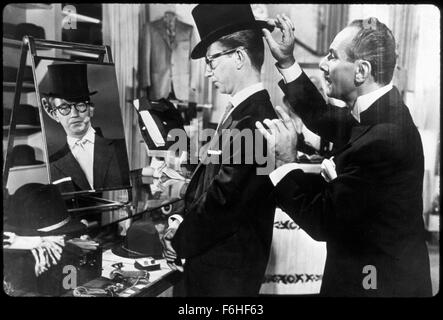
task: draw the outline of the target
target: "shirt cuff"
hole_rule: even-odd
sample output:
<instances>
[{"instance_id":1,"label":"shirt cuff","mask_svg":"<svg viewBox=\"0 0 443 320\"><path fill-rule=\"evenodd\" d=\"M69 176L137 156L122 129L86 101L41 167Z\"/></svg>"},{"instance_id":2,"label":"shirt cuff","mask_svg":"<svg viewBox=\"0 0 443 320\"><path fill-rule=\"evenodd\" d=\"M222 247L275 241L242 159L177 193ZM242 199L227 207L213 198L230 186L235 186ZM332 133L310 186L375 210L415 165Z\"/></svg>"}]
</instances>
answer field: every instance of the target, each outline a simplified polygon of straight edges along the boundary
<instances>
[{"instance_id":1,"label":"shirt cuff","mask_svg":"<svg viewBox=\"0 0 443 320\"><path fill-rule=\"evenodd\" d=\"M289 164L285 164L271 172L269 176L274 186L276 186L289 172L300 168L299 164L295 163L287 163Z\"/></svg>"},{"instance_id":2,"label":"shirt cuff","mask_svg":"<svg viewBox=\"0 0 443 320\"><path fill-rule=\"evenodd\" d=\"M173 215L171 215L168 219L168 225L169 227L174 226L178 227L181 223L183 221L183 217L181 215L175 214Z\"/></svg>"},{"instance_id":3,"label":"shirt cuff","mask_svg":"<svg viewBox=\"0 0 443 320\"><path fill-rule=\"evenodd\" d=\"M276 63L276 66L278 70L282 76L285 82L285 83L289 83L295 80L302 75L302 70L300 66L296 61L293 65L288 68L283 69L278 66L278 63Z\"/></svg>"}]
</instances>

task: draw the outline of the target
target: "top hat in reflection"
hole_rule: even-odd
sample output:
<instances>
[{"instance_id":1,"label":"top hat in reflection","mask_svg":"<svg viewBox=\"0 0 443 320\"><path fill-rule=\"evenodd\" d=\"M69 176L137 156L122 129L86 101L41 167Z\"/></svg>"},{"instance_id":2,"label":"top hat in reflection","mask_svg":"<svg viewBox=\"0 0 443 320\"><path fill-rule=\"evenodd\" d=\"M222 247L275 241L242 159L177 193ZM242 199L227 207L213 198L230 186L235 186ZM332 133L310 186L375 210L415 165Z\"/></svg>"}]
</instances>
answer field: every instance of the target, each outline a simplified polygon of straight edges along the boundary
<instances>
[{"instance_id":1,"label":"top hat in reflection","mask_svg":"<svg viewBox=\"0 0 443 320\"><path fill-rule=\"evenodd\" d=\"M48 66L49 92L42 94L47 96L64 99L75 102L89 100L89 97L97 93L97 91L90 92L88 87L87 68L86 64L71 64L53 64Z\"/></svg>"},{"instance_id":2,"label":"top hat in reflection","mask_svg":"<svg viewBox=\"0 0 443 320\"><path fill-rule=\"evenodd\" d=\"M205 4L199 4L191 11L198 30L201 40L193 49L191 56L192 59L196 59L204 57L209 46L220 38L238 31L250 29L255 29L261 31L261 29L266 28L272 31L274 27L270 25L265 21L255 19L250 4L225 4L221 5Z\"/></svg>"}]
</instances>

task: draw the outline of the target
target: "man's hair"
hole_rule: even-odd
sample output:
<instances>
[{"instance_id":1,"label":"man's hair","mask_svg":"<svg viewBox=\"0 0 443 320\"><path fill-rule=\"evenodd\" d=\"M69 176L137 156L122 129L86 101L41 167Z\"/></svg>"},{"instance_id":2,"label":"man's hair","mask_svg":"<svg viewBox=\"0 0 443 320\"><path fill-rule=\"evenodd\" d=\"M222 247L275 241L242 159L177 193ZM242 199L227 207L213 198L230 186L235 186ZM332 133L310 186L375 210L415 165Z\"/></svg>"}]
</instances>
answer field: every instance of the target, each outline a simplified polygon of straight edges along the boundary
<instances>
[{"instance_id":1,"label":"man's hair","mask_svg":"<svg viewBox=\"0 0 443 320\"><path fill-rule=\"evenodd\" d=\"M261 31L252 30L247 30L239 31L223 37L217 40L219 42L228 49L233 49L241 46L245 48L248 55L251 61L253 67L258 71L260 71L264 61L264 45L262 37Z\"/></svg>"},{"instance_id":2,"label":"man's hair","mask_svg":"<svg viewBox=\"0 0 443 320\"><path fill-rule=\"evenodd\" d=\"M388 84L392 79L396 64L396 50L395 39L390 29L376 18L372 17L364 20L354 20L347 27L356 27L360 29L356 35L347 51L347 55L351 61L362 59L371 63L371 74L377 83Z\"/></svg>"}]
</instances>

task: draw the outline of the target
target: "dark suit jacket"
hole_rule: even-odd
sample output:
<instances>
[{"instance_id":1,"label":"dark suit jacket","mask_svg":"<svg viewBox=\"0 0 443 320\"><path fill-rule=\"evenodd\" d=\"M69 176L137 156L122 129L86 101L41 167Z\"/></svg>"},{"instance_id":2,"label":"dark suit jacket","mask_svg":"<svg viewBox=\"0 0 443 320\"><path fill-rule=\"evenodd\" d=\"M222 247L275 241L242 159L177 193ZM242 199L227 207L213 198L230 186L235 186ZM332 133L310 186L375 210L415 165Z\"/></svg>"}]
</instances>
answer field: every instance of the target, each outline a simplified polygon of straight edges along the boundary
<instances>
[{"instance_id":1,"label":"dark suit jacket","mask_svg":"<svg viewBox=\"0 0 443 320\"><path fill-rule=\"evenodd\" d=\"M184 220L178 229L172 243L179 256L186 259L185 272L185 285L188 296L253 296L258 294L265 273L271 245L275 206L272 196L273 187L267 175L257 175L256 170L258 166L254 158L254 164L233 164L199 164L186 191ZM254 94L237 106L221 127L221 129L246 129L255 130L255 122L276 118L268 93L264 90ZM243 160L244 144L241 149L235 147L231 155L235 158L237 152L241 152ZM229 147L233 147L232 142L224 144L221 150L225 155Z\"/></svg>"},{"instance_id":2,"label":"dark suit jacket","mask_svg":"<svg viewBox=\"0 0 443 320\"><path fill-rule=\"evenodd\" d=\"M130 186L129 175L129 168L125 143L124 139L107 139L95 134L93 171L94 189L99 190L97 189ZM54 181L66 177L71 177L76 191L83 190L91 190L85 174L71 152L67 143L58 151L50 156L50 160L51 180Z\"/></svg>"},{"instance_id":3,"label":"dark suit jacket","mask_svg":"<svg viewBox=\"0 0 443 320\"><path fill-rule=\"evenodd\" d=\"M425 241L422 205L422 188L424 168L424 160L421 139L408 110L395 87L360 114L361 122L357 122L346 108L338 108L325 103L304 72L298 79L282 87L289 99L291 105L309 129L333 142L347 137L347 143L336 151L334 160L338 177L330 183L326 183L319 175L304 174L301 170L293 170L276 185L276 203L315 239L327 242L327 257L322 284L321 293L328 296L426 296L431 295L429 258ZM363 271L365 266L374 266L376 270L376 290L365 290L363 283L368 275Z\"/></svg>"}]
</instances>

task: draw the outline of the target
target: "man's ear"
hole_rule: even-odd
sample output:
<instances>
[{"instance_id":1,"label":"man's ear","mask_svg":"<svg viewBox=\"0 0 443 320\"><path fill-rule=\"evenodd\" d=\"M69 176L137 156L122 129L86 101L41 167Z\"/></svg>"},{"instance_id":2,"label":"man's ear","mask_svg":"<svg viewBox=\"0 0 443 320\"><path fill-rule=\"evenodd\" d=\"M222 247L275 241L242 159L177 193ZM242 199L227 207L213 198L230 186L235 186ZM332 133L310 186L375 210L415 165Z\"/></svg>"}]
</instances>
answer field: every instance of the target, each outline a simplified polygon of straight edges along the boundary
<instances>
[{"instance_id":1,"label":"man's ear","mask_svg":"<svg viewBox=\"0 0 443 320\"><path fill-rule=\"evenodd\" d=\"M372 68L371 63L365 60L357 60L356 63L355 81L357 84L361 84L365 82L371 75Z\"/></svg>"},{"instance_id":2,"label":"man's ear","mask_svg":"<svg viewBox=\"0 0 443 320\"><path fill-rule=\"evenodd\" d=\"M91 119L94 115L94 108L95 107L91 106L89 108L89 115Z\"/></svg>"},{"instance_id":3,"label":"man's ear","mask_svg":"<svg viewBox=\"0 0 443 320\"><path fill-rule=\"evenodd\" d=\"M55 109L54 111L51 104L48 100L48 98L44 97L41 98L41 103L43 108L49 117L58 122L59 122L59 120L56 114Z\"/></svg>"},{"instance_id":4,"label":"man's ear","mask_svg":"<svg viewBox=\"0 0 443 320\"><path fill-rule=\"evenodd\" d=\"M236 65L237 69L241 69L243 66L246 60L246 54L244 50L237 50L235 53L236 61Z\"/></svg>"}]
</instances>

